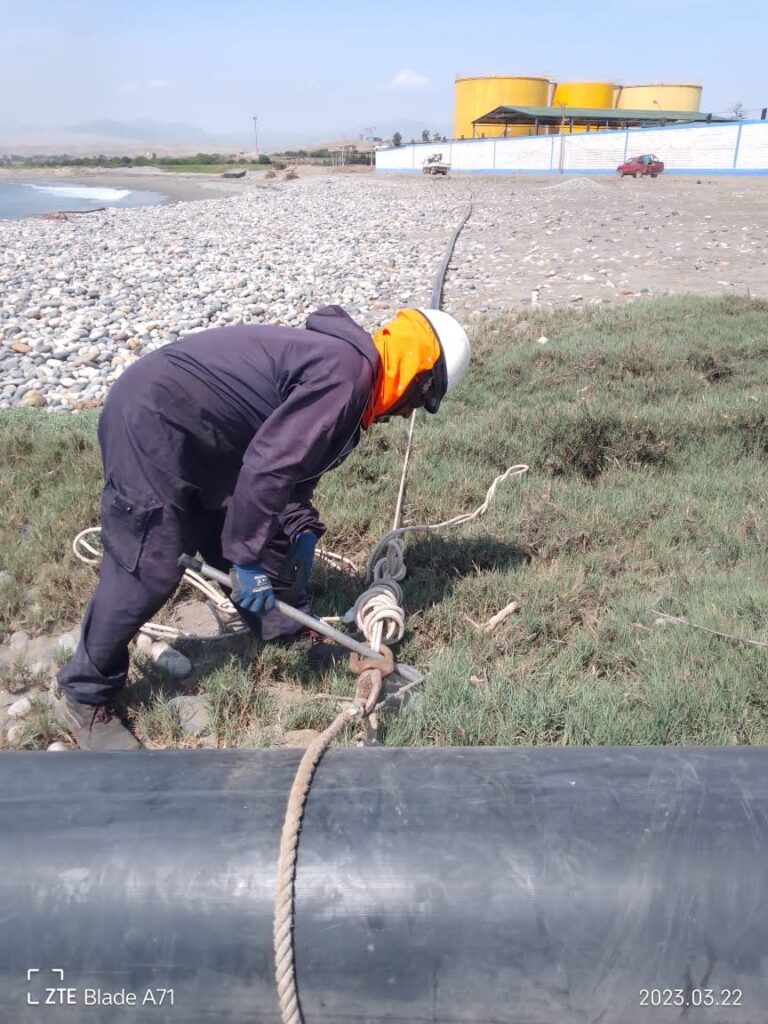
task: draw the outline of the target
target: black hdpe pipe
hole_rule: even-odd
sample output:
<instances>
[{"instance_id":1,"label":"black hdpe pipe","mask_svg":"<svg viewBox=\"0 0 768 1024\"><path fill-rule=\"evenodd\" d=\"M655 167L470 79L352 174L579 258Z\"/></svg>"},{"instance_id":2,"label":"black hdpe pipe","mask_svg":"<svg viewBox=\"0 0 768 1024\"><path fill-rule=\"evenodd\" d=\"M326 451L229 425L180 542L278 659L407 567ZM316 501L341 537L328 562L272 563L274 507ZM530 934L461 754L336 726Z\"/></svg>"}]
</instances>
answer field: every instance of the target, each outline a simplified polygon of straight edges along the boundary
<instances>
[{"instance_id":1,"label":"black hdpe pipe","mask_svg":"<svg viewBox=\"0 0 768 1024\"><path fill-rule=\"evenodd\" d=\"M295 943L298 986L306 1024L469 1022L473 1024L664 1024L668 1022L757 1023L768 1016L768 748L437 749L334 749L325 754L309 795L298 852ZM299 750L112 754L0 754L0 1020L12 1022L142 1022L278 1024L272 945L273 885L281 824Z\"/></svg>"}]
</instances>

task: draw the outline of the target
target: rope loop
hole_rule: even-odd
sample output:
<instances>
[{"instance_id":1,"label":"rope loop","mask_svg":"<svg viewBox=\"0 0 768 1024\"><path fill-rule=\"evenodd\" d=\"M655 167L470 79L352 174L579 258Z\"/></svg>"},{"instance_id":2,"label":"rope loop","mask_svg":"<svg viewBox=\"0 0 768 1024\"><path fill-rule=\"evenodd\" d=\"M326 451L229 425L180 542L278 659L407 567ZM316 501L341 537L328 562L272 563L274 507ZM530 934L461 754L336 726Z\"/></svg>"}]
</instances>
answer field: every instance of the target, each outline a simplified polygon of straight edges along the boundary
<instances>
[{"instance_id":1,"label":"rope loop","mask_svg":"<svg viewBox=\"0 0 768 1024\"><path fill-rule=\"evenodd\" d=\"M407 572L404 555L404 544L398 537L389 542L383 555L375 562L372 572L372 576L375 581L390 580L400 581L405 578Z\"/></svg>"},{"instance_id":2,"label":"rope loop","mask_svg":"<svg viewBox=\"0 0 768 1024\"><path fill-rule=\"evenodd\" d=\"M402 607L403 591L396 579L383 579L376 582L359 596L354 606L355 622L371 646L377 647L379 642L395 643L402 639L405 631L405 614ZM380 627L380 636L377 636L377 627Z\"/></svg>"}]
</instances>

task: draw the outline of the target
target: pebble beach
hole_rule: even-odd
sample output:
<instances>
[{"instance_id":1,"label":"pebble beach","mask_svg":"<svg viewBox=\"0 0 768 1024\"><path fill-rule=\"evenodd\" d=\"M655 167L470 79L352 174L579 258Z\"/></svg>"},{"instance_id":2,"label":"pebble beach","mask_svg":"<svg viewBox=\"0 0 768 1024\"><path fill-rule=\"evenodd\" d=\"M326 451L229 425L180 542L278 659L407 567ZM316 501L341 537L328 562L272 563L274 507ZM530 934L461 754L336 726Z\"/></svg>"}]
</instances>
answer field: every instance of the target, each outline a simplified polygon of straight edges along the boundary
<instances>
[{"instance_id":1,"label":"pebble beach","mask_svg":"<svg viewBox=\"0 0 768 1024\"><path fill-rule=\"evenodd\" d=\"M768 186L745 179L697 183L691 180L481 179L321 173L309 170L293 181L256 175L240 186L216 180L194 184L181 175L161 186L181 201L53 219L32 217L0 224L0 410L28 404L61 413L100 405L114 379L142 354L194 331L241 322L303 324L309 312L321 305L339 303L363 326L371 330L403 306L429 304L434 273L456 223L472 199L475 209L456 249L446 285L443 307L466 322L530 307L601 305L679 292L768 294Z\"/></svg>"}]
</instances>

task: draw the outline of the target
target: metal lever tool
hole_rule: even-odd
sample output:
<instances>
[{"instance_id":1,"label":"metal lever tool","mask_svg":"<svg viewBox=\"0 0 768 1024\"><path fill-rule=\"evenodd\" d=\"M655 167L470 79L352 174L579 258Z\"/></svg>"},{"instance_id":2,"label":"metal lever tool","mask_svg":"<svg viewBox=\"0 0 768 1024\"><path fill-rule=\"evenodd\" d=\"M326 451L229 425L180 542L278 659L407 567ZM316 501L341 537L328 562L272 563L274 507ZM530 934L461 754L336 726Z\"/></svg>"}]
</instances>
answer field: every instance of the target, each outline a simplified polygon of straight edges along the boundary
<instances>
[{"instance_id":1,"label":"metal lever tool","mask_svg":"<svg viewBox=\"0 0 768 1024\"><path fill-rule=\"evenodd\" d=\"M364 657L384 661L386 656L355 640L312 615L307 614L277 599L275 608L294 621L332 640L348 649ZM216 569L203 561L183 553L178 560L179 567L189 569L230 589L232 582L229 575Z\"/></svg>"}]
</instances>

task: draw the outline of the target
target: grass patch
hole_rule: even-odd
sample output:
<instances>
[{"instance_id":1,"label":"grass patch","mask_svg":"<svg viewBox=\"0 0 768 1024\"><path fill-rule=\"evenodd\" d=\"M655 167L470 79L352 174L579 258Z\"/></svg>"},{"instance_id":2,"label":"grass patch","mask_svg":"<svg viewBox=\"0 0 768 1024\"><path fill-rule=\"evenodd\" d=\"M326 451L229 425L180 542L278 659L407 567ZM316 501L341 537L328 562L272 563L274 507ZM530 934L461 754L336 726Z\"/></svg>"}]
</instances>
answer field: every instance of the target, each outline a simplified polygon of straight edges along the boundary
<instances>
[{"instance_id":1,"label":"grass patch","mask_svg":"<svg viewBox=\"0 0 768 1024\"><path fill-rule=\"evenodd\" d=\"M718 630L768 640L768 519L768 304L734 297L714 300L692 298L647 302L614 309L532 313L485 324L475 332L473 365L466 381L438 417L424 417L417 430L405 507L406 522L433 522L478 505L493 477L511 463L528 462L532 472L521 482L503 485L486 517L469 527L408 541L405 598L409 626L399 656L426 671L427 683L403 715L386 717L382 735L389 744L716 744L768 742L767 651L726 642L686 628L656 625L650 609L659 608ZM96 519L100 484L94 413L69 418L17 411L0 415L0 566L15 577L0 592L6 628L51 628L75 621L93 577L68 554L72 535ZM350 693L354 684L344 668L318 675L302 653L253 647L201 670L195 684L210 697L219 745L279 743L281 731L323 727L335 708L318 693ZM373 429L347 463L322 481L315 498L330 529L327 546L362 563L374 542L390 526L405 440L404 423ZM346 608L359 590L357 581L336 569L318 566L313 582L316 612L330 615ZM465 617L482 622L514 598L521 608L490 635L480 634ZM172 745L179 740L160 713L147 733ZM137 687L135 700L150 707L147 688Z\"/></svg>"},{"instance_id":2,"label":"grass patch","mask_svg":"<svg viewBox=\"0 0 768 1024\"><path fill-rule=\"evenodd\" d=\"M257 166L251 165L246 168L230 163L206 164L207 163L196 164L192 163L190 164L168 165L156 164L162 171L175 174L186 173L219 174L229 170L238 171L245 169L251 174L255 172L260 172L266 169L269 165Z\"/></svg>"},{"instance_id":3,"label":"grass patch","mask_svg":"<svg viewBox=\"0 0 768 1024\"><path fill-rule=\"evenodd\" d=\"M0 587L0 631L21 628L37 631L72 624L78 620L84 600L93 584L93 571L72 557L71 541L83 527L98 523L98 505L102 482L96 431L97 413L93 410L66 419L31 410L14 410L0 415L0 569L10 573L11 579Z\"/></svg>"}]
</instances>

